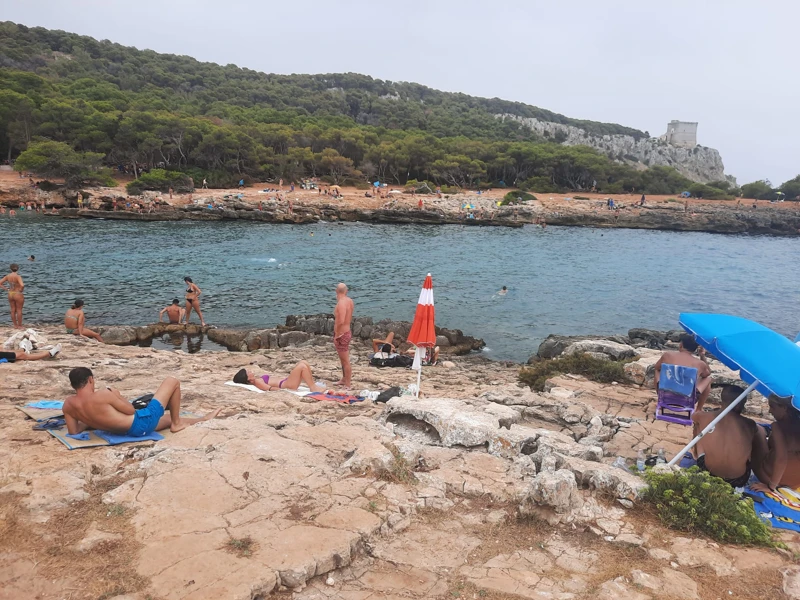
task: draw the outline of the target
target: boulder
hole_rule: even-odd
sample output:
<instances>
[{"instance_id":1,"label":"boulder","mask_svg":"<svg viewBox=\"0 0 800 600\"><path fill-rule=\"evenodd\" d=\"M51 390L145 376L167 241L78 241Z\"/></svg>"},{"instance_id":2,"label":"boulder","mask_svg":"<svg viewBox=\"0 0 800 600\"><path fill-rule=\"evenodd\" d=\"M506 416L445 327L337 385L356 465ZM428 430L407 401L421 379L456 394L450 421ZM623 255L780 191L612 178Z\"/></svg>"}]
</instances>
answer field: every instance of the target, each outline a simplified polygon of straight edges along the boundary
<instances>
[{"instance_id":1,"label":"boulder","mask_svg":"<svg viewBox=\"0 0 800 600\"><path fill-rule=\"evenodd\" d=\"M279 345L281 348L291 346L296 346L308 341L311 337L311 334L301 331L290 331L279 334Z\"/></svg>"},{"instance_id":2,"label":"boulder","mask_svg":"<svg viewBox=\"0 0 800 600\"><path fill-rule=\"evenodd\" d=\"M206 332L207 337L212 341L222 345L230 350L239 351L246 348L244 341L247 336L248 332L242 330L213 328Z\"/></svg>"},{"instance_id":3,"label":"boulder","mask_svg":"<svg viewBox=\"0 0 800 600\"><path fill-rule=\"evenodd\" d=\"M127 326L113 326L109 327L98 327L98 332L102 336L105 343L116 345L129 345L135 343L137 340L137 333L136 328Z\"/></svg>"},{"instance_id":4,"label":"boulder","mask_svg":"<svg viewBox=\"0 0 800 600\"><path fill-rule=\"evenodd\" d=\"M531 481L527 501L553 508L557 514L563 514L580 508L583 503L583 497L578 488L574 474L570 471L562 469L554 472L540 472Z\"/></svg>"},{"instance_id":5,"label":"boulder","mask_svg":"<svg viewBox=\"0 0 800 600\"><path fill-rule=\"evenodd\" d=\"M615 360L620 360L633 357L635 354L635 349L629 345L608 340L583 340L574 342L565 348L562 355L571 355L577 353L599 353L604 354Z\"/></svg>"},{"instance_id":6,"label":"boulder","mask_svg":"<svg viewBox=\"0 0 800 600\"><path fill-rule=\"evenodd\" d=\"M552 359L562 354L565 349L574 343L579 341L594 340L608 340L623 344L628 344L628 339L623 336L561 336L551 334L541 343L535 356L541 359ZM536 362L532 356L528 363Z\"/></svg>"},{"instance_id":7,"label":"boulder","mask_svg":"<svg viewBox=\"0 0 800 600\"><path fill-rule=\"evenodd\" d=\"M654 349L663 349L667 339L667 333L648 329L639 328L635 328L628 331L628 337L630 340L630 344L634 346L642 346Z\"/></svg>"}]
</instances>

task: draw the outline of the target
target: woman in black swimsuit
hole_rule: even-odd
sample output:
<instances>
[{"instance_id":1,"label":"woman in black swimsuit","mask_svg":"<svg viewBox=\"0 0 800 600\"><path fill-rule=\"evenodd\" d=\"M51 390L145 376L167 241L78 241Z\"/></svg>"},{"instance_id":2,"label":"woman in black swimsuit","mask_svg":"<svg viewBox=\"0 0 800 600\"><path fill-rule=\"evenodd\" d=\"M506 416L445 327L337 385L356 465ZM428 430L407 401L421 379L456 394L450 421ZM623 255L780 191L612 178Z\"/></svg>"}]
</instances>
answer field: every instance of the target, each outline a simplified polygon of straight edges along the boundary
<instances>
[{"instance_id":1,"label":"woman in black swimsuit","mask_svg":"<svg viewBox=\"0 0 800 600\"><path fill-rule=\"evenodd\" d=\"M191 278L187 276L184 279L187 285L185 300L186 298L186 312L185 323L189 325L189 319L191 314L192 308L197 312L201 326L206 326L200 309L199 296L202 293L198 286L194 284Z\"/></svg>"}]
</instances>

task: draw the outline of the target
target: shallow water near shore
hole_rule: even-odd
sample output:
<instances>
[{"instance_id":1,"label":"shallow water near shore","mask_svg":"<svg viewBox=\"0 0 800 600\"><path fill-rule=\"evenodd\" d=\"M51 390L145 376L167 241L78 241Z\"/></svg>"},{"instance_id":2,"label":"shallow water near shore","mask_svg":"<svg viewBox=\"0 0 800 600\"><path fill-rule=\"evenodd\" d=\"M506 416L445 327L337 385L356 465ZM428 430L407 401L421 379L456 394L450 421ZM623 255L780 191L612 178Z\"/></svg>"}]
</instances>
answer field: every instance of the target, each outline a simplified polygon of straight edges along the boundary
<instances>
[{"instance_id":1,"label":"shallow water near shore","mask_svg":"<svg viewBox=\"0 0 800 600\"><path fill-rule=\"evenodd\" d=\"M348 224L282 225L242 223L165 222L151 223L64 219L21 214L14 219L0 215L0 266L17 261L26 284L25 322L59 322L76 296L85 299L88 324L143 324L157 321L158 311L177 297L183 302L186 274L202 289L201 305L207 324L237 327L268 327L283 323L286 315L332 312L337 281L348 283L359 315L411 321L425 273L433 273L437 323L486 340L488 358L525 361L547 334L625 333L632 327L675 329L679 311L725 312L753 318L793 338L800 326L797 304L800 285L800 241L793 239L616 229L529 227L514 229L440 226ZM2 303L0 319L9 320L7 304ZM504 297L496 294L504 284L511 290Z\"/></svg>"}]
</instances>

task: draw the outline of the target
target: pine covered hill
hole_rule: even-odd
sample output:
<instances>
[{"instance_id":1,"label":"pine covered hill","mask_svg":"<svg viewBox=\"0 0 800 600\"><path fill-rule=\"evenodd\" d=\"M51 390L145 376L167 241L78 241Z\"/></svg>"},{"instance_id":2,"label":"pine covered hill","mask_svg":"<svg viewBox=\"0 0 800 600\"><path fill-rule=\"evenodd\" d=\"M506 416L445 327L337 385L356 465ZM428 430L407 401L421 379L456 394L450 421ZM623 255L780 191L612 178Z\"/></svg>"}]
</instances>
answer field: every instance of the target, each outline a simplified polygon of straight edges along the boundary
<instances>
[{"instance_id":1,"label":"pine covered hill","mask_svg":"<svg viewBox=\"0 0 800 600\"><path fill-rule=\"evenodd\" d=\"M692 185L671 168L659 167L638 171L582 146L567 147L545 140L512 121L494 118L494 114L510 114L577 126L595 134L626 134L640 139L646 133L619 125L576 120L525 104L438 91L418 84L383 81L357 74L277 75L133 48L70 33L0 21L0 156L12 158L44 141L61 143L38 149L40 154L58 146L78 158L83 154L113 167L187 173L223 187L243 177L250 181L297 180L307 176L325 177L330 181L360 183L375 178L398 184L417 179L460 188L505 184L545 191L589 188L595 180L600 190L611 192L633 189L672 194Z\"/></svg>"}]
</instances>

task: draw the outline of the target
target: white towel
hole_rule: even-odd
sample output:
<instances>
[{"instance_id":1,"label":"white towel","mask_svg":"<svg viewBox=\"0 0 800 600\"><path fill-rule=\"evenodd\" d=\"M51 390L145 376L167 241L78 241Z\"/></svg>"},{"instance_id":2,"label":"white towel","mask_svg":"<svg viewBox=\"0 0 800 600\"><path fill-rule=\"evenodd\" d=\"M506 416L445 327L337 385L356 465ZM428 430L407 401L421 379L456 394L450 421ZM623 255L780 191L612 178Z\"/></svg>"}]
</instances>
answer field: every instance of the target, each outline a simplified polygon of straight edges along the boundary
<instances>
[{"instance_id":1,"label":"white towel","mask_svg":"<svg viewBox=\"0 0 800 600\"><path fill-rule=\"evenodd\" d=\"M225 385L240 387L260 394L266 392L260 389L255 386L248 384L242 384L236 383L232 381L226 381ZM281 389L280 391L287 392L297 396L302 397L307 395L311 392L309 388L301 386L297 390Z\"/></svg>"}]
</instances>

